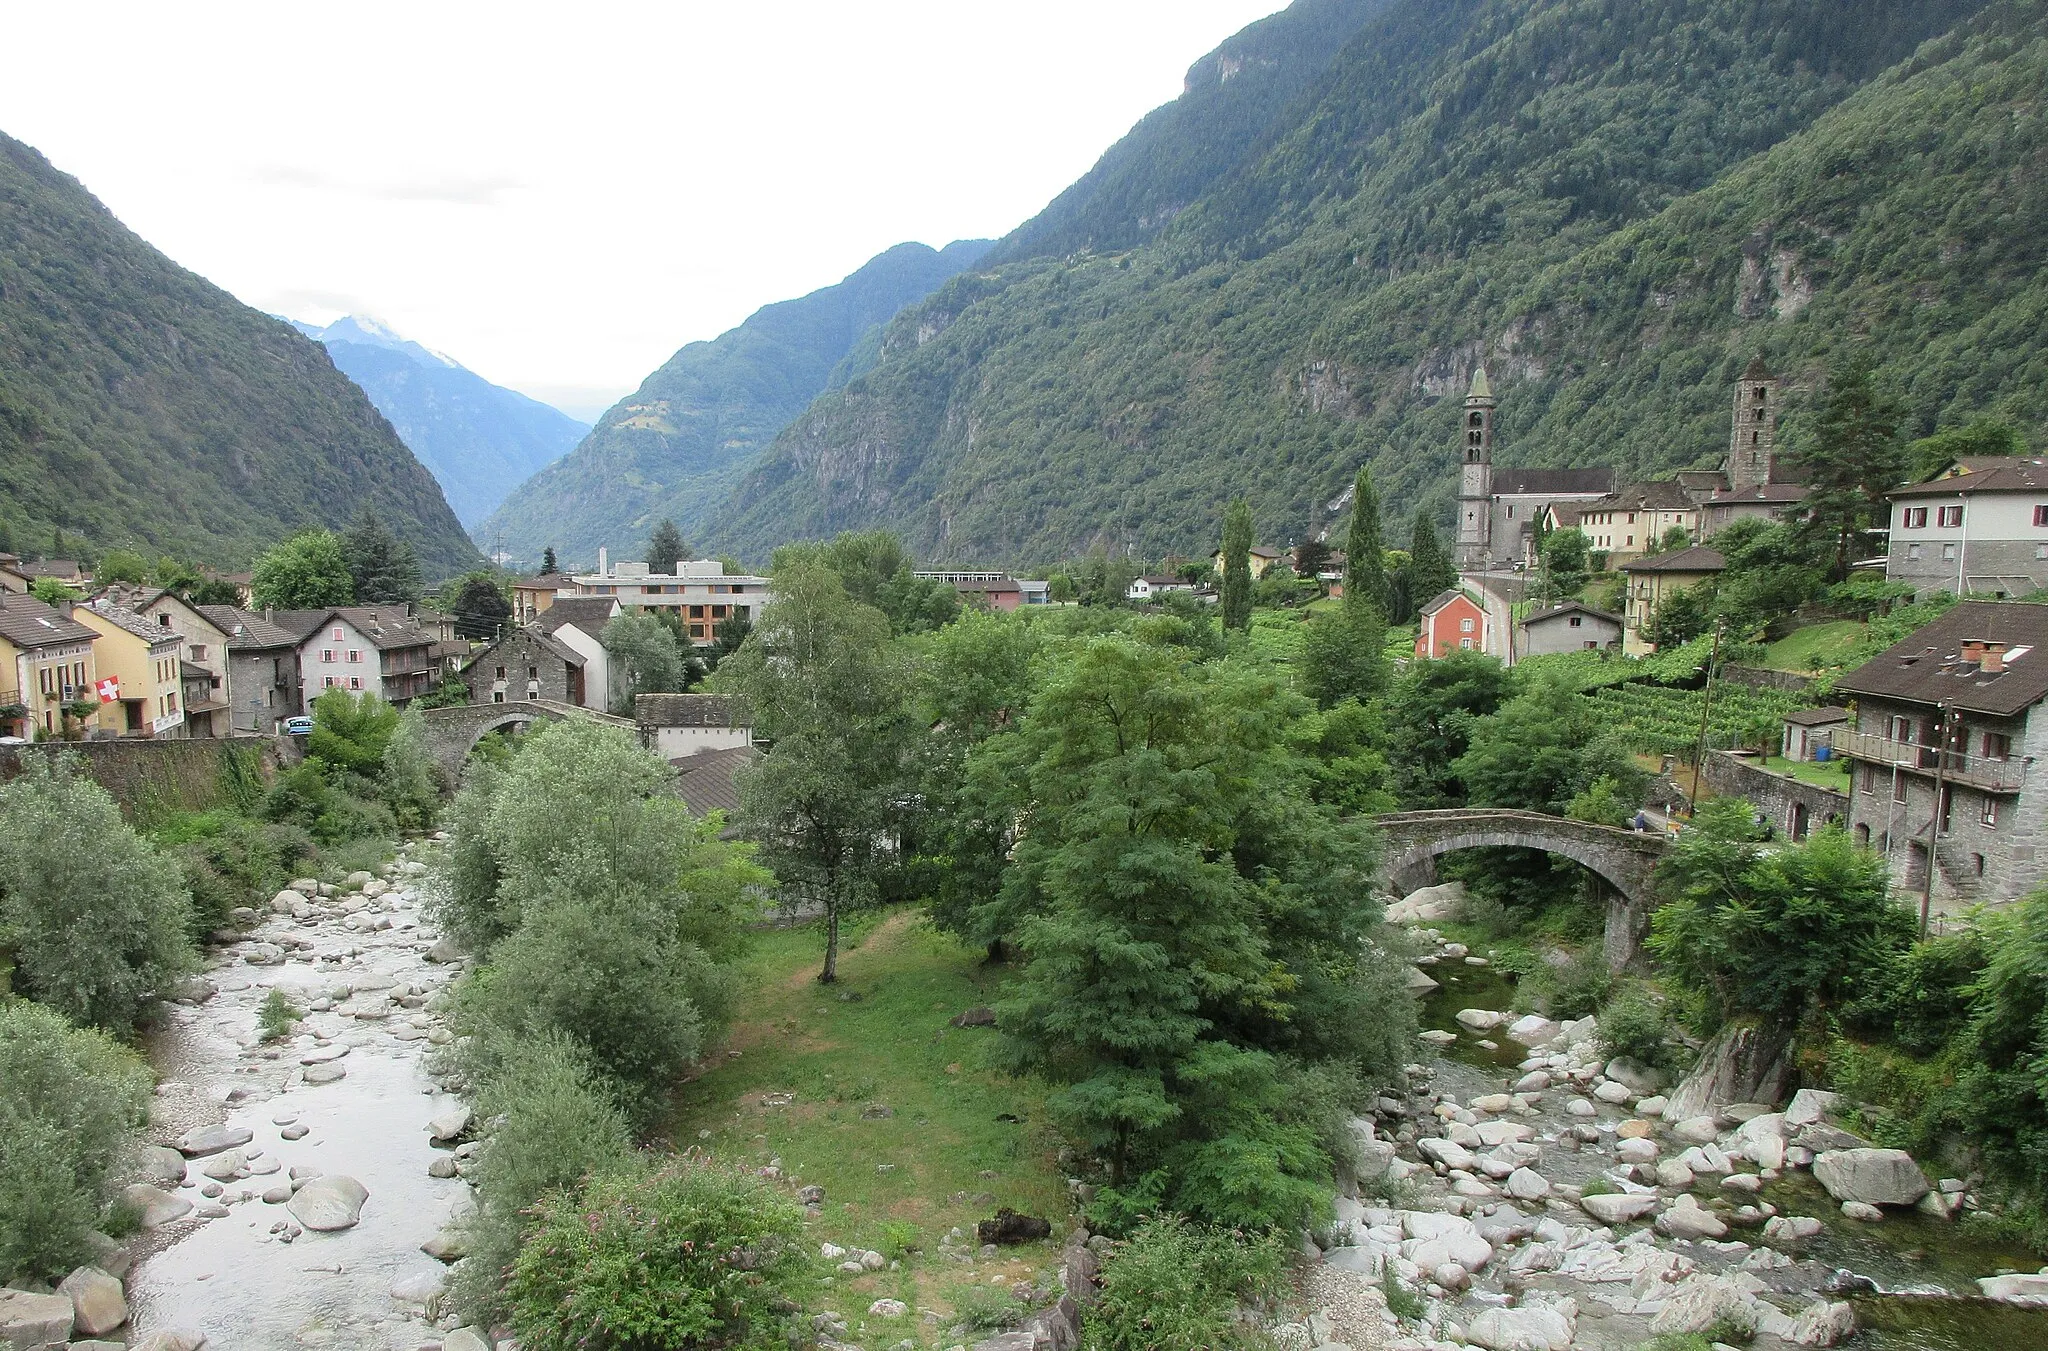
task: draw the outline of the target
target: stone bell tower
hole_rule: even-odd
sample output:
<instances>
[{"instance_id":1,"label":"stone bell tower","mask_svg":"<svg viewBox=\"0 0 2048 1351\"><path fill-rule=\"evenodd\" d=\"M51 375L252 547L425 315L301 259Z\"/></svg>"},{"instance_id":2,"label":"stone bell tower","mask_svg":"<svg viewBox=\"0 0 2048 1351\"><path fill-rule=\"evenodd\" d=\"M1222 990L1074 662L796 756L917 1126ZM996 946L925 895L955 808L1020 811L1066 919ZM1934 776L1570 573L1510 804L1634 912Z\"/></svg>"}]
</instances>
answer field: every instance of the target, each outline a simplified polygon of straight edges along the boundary
<instances>
[{"instance_id":1,"label":"stone bell tower","mask_svg":"<svg viewBox=\"0 0 2048 1351\"><path fill-rule=\"evenodd\" d=\"M1751 490L1770 483L1774 458L1779 382L1767 369L1760 354L1749 363L1737 385L1734 398L1730 448L1726 468L1731 493Z\"/></svg>"},{"instance_id":2,"label":"stone bell tower","mask_svg":"<svg viewBox=\"0 0 2048 1351\"><path fill-rule=\"evenodd\" d=\"M1491 463L1494 435L1493 422L1496 405L1484 367L1476 369L1464 406L1462 421L1462 449L1456 560L1461 571L1487 568L1494 561L1491 540Z\"/></svg>"}]
</instances>

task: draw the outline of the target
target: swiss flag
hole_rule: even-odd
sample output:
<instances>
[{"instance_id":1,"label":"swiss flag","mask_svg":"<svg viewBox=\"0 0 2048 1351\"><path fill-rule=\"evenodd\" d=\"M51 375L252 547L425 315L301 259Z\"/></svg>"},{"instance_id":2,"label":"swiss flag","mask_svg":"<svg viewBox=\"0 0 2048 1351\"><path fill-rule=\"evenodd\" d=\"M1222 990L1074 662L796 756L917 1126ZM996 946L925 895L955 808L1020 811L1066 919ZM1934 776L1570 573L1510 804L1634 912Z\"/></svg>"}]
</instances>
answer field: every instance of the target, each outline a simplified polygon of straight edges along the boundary
<instances>
[{"instance_id":1,"label":"swiss flag","mask_svg":"<svg viewBox=\"0 0 2048 1351\"><path fill-rule=\"evenodd\" d=\"M118 677L108 676L97 681L96 688L100 702L107 703L118 701L120 696L120 689Z\"/></svg>"}]
</instances>

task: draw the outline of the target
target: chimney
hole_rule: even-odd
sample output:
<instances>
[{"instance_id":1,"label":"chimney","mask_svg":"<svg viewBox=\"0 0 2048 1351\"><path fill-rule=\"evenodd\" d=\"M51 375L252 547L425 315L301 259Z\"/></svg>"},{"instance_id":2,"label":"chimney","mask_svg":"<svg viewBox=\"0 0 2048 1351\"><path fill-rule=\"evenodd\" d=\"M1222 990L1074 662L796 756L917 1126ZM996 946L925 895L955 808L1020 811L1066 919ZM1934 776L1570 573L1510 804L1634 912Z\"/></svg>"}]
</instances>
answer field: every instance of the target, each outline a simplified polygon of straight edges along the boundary
<instances>
[{"instance_id":1,"label":"chimney","mask_svg":"<svg viewBox=\"0 0 2048 1351\"><path fill-rule=\"evenodd\" d=\"M1983 659L1987 644L1981 640L1964 640L1961 645L1960 659L1965 663L1978 663Z\"/></svg>"},{"instance_id":2,"label":"chimney","mask_svg":"<svg viewBox=\"0 0 2048 1351\"><path fill-rule=\"evenodd\" d=\"M608 548L601 546L598 552L598 562L597 570L600 576L609 576Z\"/></svg>"},{"instance_id":3,"label":"chimney","mask_svg":"<svg viewBox=\"0 0 2048 1351\"><path fill-rule=\"evenodd\" d=\"M1979 669L1985 674L2001 674L2005 668L2004 655L2007 645L2003 643L1988 643L1983 646Z\"/></svg>"}]
</instances>

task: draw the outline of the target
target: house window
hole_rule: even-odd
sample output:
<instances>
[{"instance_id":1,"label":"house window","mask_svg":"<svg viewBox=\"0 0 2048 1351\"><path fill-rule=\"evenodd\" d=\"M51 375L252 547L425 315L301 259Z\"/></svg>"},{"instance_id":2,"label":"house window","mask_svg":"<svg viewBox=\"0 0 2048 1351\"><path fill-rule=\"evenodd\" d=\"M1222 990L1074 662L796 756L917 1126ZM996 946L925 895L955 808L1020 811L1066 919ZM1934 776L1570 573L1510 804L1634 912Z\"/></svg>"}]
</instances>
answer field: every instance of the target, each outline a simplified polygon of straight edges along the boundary
<instances>
[{"instance_id":1,"label":"house window","mask_svg":"<svg viewBox=\"0 0 2048 1351\"><path fill-rule=\"evenodd\" d=\"M195 661L202 661L206 659L207 655L207 647L202 644L193 644L190 649L192 657Z\"/></svg>"},{"instance_id":2,"label":"house window","mask_svg":"<svg viewBox=\"0 0 2048 1351\"><path fill-rule=\"evenodd\" d=\"M2048 527L2048 505L2035 505L2033 509L2033 524L2037 527Z\"/></svg>"},{"instance_id":3,"label":"house window","mask_svg":"<svg viewBox=\"0 0 2048 1351\"><path fill-rule=\"evenodd\" d=\"M1926 507L1909 507L1904 510L1904 527L1910 529L1926 528L1929 511Z\"/></svg>"},{"instance_id":4,"label":"house window","mask_svg":"<svg viewBox=\"0 0 2048 1351\"><path fill-rule=\"evenodd\" d=\"M1868 795L1875 795L1878 787L1878 772L1875 766L1867 764L1863 766L1862 783L1863 792Z\"/></svg>"},{"instance_id":5,"label":"house window","mask_svg":"<svg viewBox=\"0 0 2048 1351\"><path fill-rule=\"evenodd\" d=\"M507 678L507 667L500 665L495 668L495 678L501 681Z\"/></svg>"},{"instance_id":6,"label":"house window","mask_svg":"<svg viewBox=\"0 0 2048 1351\"><path fill-rule=\"evenodd\" d=\"M340 626L334 626L331 636L333 640L338 642L343 640L345 636L344 629Z\"/></svg>"},{"instance_id":7,"label":"house window","mask_svg":"<svg viewBox=\"0 0 2048 1351\"><path fill-rule=\"evenodd\" d=\"M1905 803L1907 795L1907 780L1905 776L1898 774L1895 769L1893 776L1892 797L1894 802Z\"/></svg>"},{"instance_id":8,"label":"house window","mask_svg":"<svg viewBox=\"0 0 2048 1351\"><path fill-rule=\"evenodd\" d=\"M2038 560L2048 560L2048 544L2036 544L2034 557Z\"/></svg>"},{"instance_id":9,"label":"house window","mask_svg":"<svg viewBox=\"0 0 2048 1351\"><path fill-rule=\"evenodd\" d=\"M539 673L537 666L529 666L528 671L528 676L529 680L537 678Z\"/></svg>"},{"instance_id":10,"label":"house window","mask_svg":"<svg viewBox=\"0 0 2048 1351\"><path fill-rule=\"evenodd\" d=\"M1634 538L1632 534L1625 537L1627 538L1625 542L1627 546L1632 546L1634 542Z\"/></svg>"},{"instance_id":11,"label":"house window","mask_svg":"<svg viewBox=\"0 0 2048 1351\"><path fill-rule=\"evenodd\" d=\"M337 682L334 676L329 675L322 678L322 685L323 689L329 689L334 688Z\"/></svg>"},{"instance_id":12,"label":"house window","mask_svg":"<svg viewBox=\"0 0 2048 1351\"><path fill-rule=\"evenodd\" d=\"M1460 619L1459 632L1468 634L1474 632L1475 626L1474 622L1471 618Z\"/></svg>"},{"instance_id":13,"label":"house window","mask_svg":"<svg viewBox=\"0 0 2048 1351\"><path fill-rule=\"evenodd\" d=\"M1942 528L1956 528L1962 526L1964 509L1962 504L1953 504L1940 507L1939 523Z\"/></svg>"},{"instance_id":14,"label":"house window","mask_svg":"<svg viewBox=\"0 0 2048 1351\"><path fill-rule=\"evenodd\" d=\"M1942 559L1945 561L1953 561L1956 556L1956 545L1952 543L1945 543L1942 547Z\"/></svg>"},{"instance_id":15,"label":"house window","mask_svg":"<svg viewBox=\"0 0 2048 1351\"><path fill-rule=\"evenodd\" d=\"M1514 507L1511 505L1506 508L1506 519L1512 519L1514 514Z\"/></svg>"},{"instance_id":16,"label":"house window","mask_svg":"<svg viewBox=\"0 0 2048 1351\"><path fill-rule=\"evenodd\" d=\"M1582 618L1579 616L1571 616L1568 620L1568 626L1574 628L1582 627Z\"/></svg>"},{"instance_id":17,"label":"house window","mask_svg":"<svg viewBox=\"0 0 2048 1351\"><path fill-rule=\"evenodd\" d=\"M1985 871L1985 857L1980 853L1972 855L1973 865L1974 871L1977 876L1983 876Z\"/></svg>"},{"instance_id":18,"label":"house window","mask_svg":"<svg viewBox=\"0 0 2048 1351\"><path fill-rule=\"evenodd\" d=\"M1915 724L1909 717L1902 715L1894 715L1888 721L1888 740L1910 744L1914 741Z\"/></svg>"},{"instance_id":19,"label":"house window","mask_svg":"<svg viewBox=\"0 0 2048 1351\"><path fill-rule=\"evenodd\" d=\"M505 702L505 696L503 691L494 691L492 697L492 702L497 703L501 703Z\"/></svg>"},{"instance_id":20,"label":"house window","mask_svg":"<svg viewBox=\"0 0 2048 1351\"><path fill-rule=\"evenodd\" d=\"M1983 798L1980 813L1981 823L1986 826L1996 826L1998 819L1998 810L1997 799L1987 793Z\"/></svg>"},{"instance_id":21,"label":"house window","mask_svg":"<svg viewBox=\"0 0 2048 1351\"><path fill-rule=\"evenodd\" d=\"M705 606L701 605L693 605L689 607L689 617L694 620L700 620L704 618L705 610Z\"/></svg>"},{"instance_id":22,"label":"house window","mask_svg":"<svg viewBox=\"0 0 2048 1351\"><path fill-rule=\"evenodd\" d=\"M1473 645L1471 638L1461 638L1460 645L1461 649L1471 649Z\"/></svg>"},{"instance_id":23,"label":"house window","mask_svg":"<svg viewBox=\"0 0 2048 1351\"><path fill-rule=\"evenodd\" d=\"M178 710L177 700L179 696L175 692L165 695L166 713L176 713Z\"/></svg>"},{"instance_id":24,"label":"house window","mask_svg":"<svg viewBox=\"0 0 2048 1351\"><path fill-rule=\"evenodd\" d=\"M1952 810L1954 793L1953 789L1944 787L1941 792L1939 802L1940 831L1945 834L1950 832L1952 828Z\"/></svg>"},{"instance_id":25,"label":"house window","mask_svg":"<svg viewBox=\"0 0 2048 1351\"><path fill-rule=\"evenodd\" d=\"M2005 761L2009 759L2011 743L2009 734L1987 732L1982 735L1982 757L1988 760Z\"/></svg>"},{"instance_id":26,"label":"house window","mask_svg":"<svg viewBox=\"0 0 2048 1351\"><path fill-rule=\"evenodd\" d=\"M362 652L358 649L349 649L347 652L347 662L359 664L362 660Z\"/></svg>"},{"instance_id":27,"label":"house window","mask_svg":"<svg viewBox=\"0 0 2048 1351\"><path fill-rule=\"evenodd\" d=\"M347 679L350 690L360 690L363 688L361 676L351 676Z\"/></svg>"},{"instance_id":28,"label":"house window","mask_svg":"<svg viewBox=\"0 0 2048 1351\"><path fill-rule=\"evenodd\" d=\"M169 629L171 625L170 615L166 614L159 614L157 617L160 628Z\"/></svg>"},{"instance_id":29,"label":"house window","mask_svg":"<svg viewBox=\"0 0 2048 1351\"><path fill-rule=\"evenodd\" d=\"M324 664L332 664L335 660L335 651L332 649L322 649L320 653L320 661Z\"/></svg>"},{"instance_id":30,"label":"house window","mask_svg":"<svg viewBox=\"0 0 2048 1351\"><path fill-rule=\"evenodd\" d=\"M702 639L706 636L705 631L705 626L700 623L694 623L689 626L689 634L692 639Z\"/></svg>"},{"instance_id":31,"label":"house window","mask_svg":"<svg viewBox=\"0 0 2048 1351\"><path fill-rule=\"evenodd\" d=\"M1918 543L1913 543L1908 545L1907 556L1909 560L1916 560L1922 557L1922 546Z\"/></svg>"}]
</instances>

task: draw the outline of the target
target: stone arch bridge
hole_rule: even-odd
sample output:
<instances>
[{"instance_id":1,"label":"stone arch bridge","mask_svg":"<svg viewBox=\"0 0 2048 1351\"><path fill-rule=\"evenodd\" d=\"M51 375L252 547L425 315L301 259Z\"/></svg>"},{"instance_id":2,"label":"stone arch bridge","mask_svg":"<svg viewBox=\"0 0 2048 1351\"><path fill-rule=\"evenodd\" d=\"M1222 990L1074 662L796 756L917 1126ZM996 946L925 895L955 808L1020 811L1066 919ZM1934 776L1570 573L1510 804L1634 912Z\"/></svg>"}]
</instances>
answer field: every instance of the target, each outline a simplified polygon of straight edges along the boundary
<instances>
[{"instance_id":1,"label":"stone arch bridge","mask_svg":"<svg viewBox=\"0 0 2048 1351\"><path fill-rule=\"evenodd\" d=\"M1437 857L1467 848L1511 846L1535 849L1576 861L1606 881L1612 889L1603 948L1610 967L1618 970L1636 957L1650 909L1650 874L1671 847L1664 835L1592 824L1532 811L1470 808L1388 813L1373 817L1385 840L1378 877L1391 890L1404 891L1433 882Z\"/></svg>"},{"instance_id":2,"label":"stone arch bridge","mask_svg":"<svg viewBox=\"0 0 2048 1351\"><path fill-rule=\"evenodd\" d=\"M421 710L426 723L428 745L450 784L458 782L467 757L484 735L509 727L527 727L538 721L555 721L570 717L583 717L636 732L634 721L563 703L541 700L470 704Z\"/></svg>"}]
</instances>

